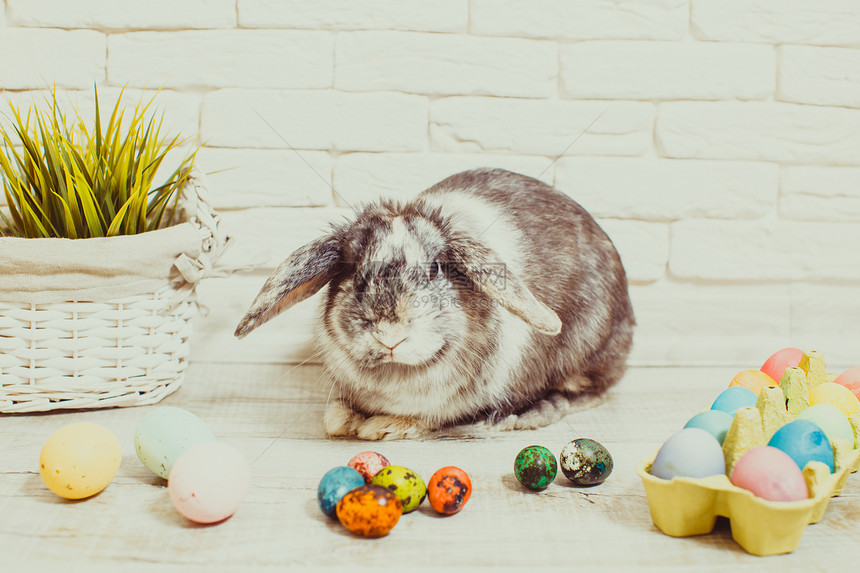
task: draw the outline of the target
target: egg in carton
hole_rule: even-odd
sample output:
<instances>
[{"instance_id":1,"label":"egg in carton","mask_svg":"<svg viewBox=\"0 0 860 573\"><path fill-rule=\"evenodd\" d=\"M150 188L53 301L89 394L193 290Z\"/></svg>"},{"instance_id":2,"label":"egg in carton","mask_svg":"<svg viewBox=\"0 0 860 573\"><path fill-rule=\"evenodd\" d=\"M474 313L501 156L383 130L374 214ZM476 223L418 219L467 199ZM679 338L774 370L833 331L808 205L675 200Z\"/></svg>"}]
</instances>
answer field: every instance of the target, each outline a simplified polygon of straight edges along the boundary
<instances>
[{"instance_id":1,"label":"egg in carton","mask_svg":"<svg viewBox=\"0 0 860 573\"><path fill-rule=\"evenodd\" d=\"M706 534L712 531L718 516L729 517L733 539L749 553L757 555L772 555L792 552L798 545L806 525L821 521L831 497L840 494L849 475L860 467L860 416L849 417L854 436L853 443L838 439L831 440L834 456L834 473L822 462L809 462L802 472L810 495L808 499L790 502L773 502L757 497L751 492L733 485L729 479L735 464L744 453L755 447L766 445L775 432L810 405L809 394L811 389L824 382L832 381L835 376L826 372L824 360L818 352L813 351L804 354L799 366L786 368L779 385L763 389L755 407L738 409L722 446L726 464L726 474L700 478L676 477L667 481L649 473L657 452L640 463L636 470L643 482L653 522L665 534L678 537Z\"/></svg>"}]
</instances>

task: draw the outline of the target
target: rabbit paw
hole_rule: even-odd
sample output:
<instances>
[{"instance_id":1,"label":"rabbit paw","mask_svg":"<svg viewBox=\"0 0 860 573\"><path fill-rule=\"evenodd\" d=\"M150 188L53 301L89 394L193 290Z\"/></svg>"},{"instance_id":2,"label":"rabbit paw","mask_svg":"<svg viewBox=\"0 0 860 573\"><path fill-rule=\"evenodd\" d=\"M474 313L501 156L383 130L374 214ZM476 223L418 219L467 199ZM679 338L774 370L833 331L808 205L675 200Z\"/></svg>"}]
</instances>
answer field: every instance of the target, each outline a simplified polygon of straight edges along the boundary
<instances>
[{"instance_id":1,"label":"rabbit paw","mask_svg":"<svg viewBox=\"0 0 860 573\"><path fill-rule=\"evenodd\" d=\"M365 440L387 440L421 438L426 437L431 430L426 424L415 419L388 415L377 415L366 418L358 425L356 434L358 438Z\"/></svg>"},{"instance_id":2,"label":"rabbit paw","mask_svg":"<svg viewBox=\"0 0 860 573\"><path fill-rule=\"evenodd\" d=\"M336 400L329 403L326 407L324 418L324 426L327 433L330 437L351 437L356 435L359 425L367 419L364 415L357 412L339 400Z\"/></svg>"}]
</instances>

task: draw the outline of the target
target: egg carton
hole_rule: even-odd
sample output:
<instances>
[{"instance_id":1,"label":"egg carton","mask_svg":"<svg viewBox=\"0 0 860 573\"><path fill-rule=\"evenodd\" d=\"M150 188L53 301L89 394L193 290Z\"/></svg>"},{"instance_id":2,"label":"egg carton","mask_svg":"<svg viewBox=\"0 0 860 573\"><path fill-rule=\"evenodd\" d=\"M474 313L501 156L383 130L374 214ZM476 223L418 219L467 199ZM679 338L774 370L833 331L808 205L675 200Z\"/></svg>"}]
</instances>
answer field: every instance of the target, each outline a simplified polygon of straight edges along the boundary
<instances>
[{"instance_id":1,"label":"egg carton","mask_svg":"<svg viewBox=\"0 0 860 573\"><path fill-rule=\"evenodd\" d=\"M805 353L799 366L787 368L779 386L770 386L763 390L755 407L738 409L723 445L727 474L698 478L676 477L669 481L650 474L650 469L658 451L638 464L637 472L643 482L653 522L664 533L676 538L711 533L718 516L729 517L733 539L748 553L761 556L789 553L795 550L807 525L819 522L825 513L830 498L841 493L849 475L860 468L860 415L849 418L854 434L854 444L836 438L833 442L835 470L832 474L826 464L811 461L802 472L811 496L806 500L791 502L773 502L757 497L751 492L733 485L728 478L738 459L748 450L766 444L779 427L788 422L809 405L809 389L834 377L826 372L823 360L818 352Z\"/></svg>"}]
</instances>

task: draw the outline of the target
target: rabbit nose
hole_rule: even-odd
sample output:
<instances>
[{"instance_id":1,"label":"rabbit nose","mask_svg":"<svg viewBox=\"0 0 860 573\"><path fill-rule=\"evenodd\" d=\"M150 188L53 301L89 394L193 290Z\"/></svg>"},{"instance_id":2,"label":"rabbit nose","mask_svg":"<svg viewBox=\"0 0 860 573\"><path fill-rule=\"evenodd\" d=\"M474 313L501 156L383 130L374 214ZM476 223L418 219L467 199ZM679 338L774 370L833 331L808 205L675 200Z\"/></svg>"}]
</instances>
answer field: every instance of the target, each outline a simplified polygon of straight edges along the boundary
<instances>
[{"instance_id":1,"label":"rabbit nose","mask_svg":"<svg viewBox=\"0 0 860 573\"><path fill-rule=\"evenodd\" d=\"M379 335L374 333L373 336L378 342L387 348L392 351L400 344L406 340L406 337L399 340L395 337ZM394 342L394 344L390 343Z\"/></svg>"}]
</instances>

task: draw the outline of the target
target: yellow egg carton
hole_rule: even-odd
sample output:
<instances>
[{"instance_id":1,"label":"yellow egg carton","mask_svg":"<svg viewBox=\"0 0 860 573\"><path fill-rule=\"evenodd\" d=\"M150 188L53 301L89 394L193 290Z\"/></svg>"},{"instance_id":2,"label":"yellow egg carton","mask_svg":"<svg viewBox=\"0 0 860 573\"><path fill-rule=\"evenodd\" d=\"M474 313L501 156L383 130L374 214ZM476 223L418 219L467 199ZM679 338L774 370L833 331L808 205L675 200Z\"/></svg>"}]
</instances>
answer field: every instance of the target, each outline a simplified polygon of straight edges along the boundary
<instances>
[{"instance_id":1,"label":"yellow egg carton","mask_svg":"<svg viewBox=\"0 0 860 573\"><path fill-rule=\"evenodd\" d=\"M711 533L718 516L730 518L732 538L749 553L762 556L789 553L797 548L806 525L821 521L831 497L840 494L849 474L860 469L860 415L849 418L855 437L853 445L838 439L832 441L835 465L834 474L821 462L810 462L803 471L810 495L809 499L793 502L773 502L757 497L749 491L732 485L728 477L738 459L748 450L766 444L779 427L791 420L809 405L809 390L819 384L831 380L835 376L826 372L824 361L818 352L805 353L799 366L787 368L779 386L770 386L762 391L756 406L738 410L722 447L726 461L726 474L697 479L682 477L665 480L649 474L657 452L639 464L637 470L645 489L652 519L657 527L668 536L682 537Z\"/></svg>"}]
</instances>

